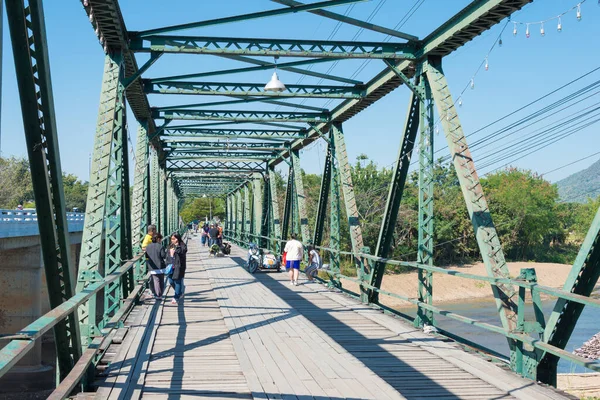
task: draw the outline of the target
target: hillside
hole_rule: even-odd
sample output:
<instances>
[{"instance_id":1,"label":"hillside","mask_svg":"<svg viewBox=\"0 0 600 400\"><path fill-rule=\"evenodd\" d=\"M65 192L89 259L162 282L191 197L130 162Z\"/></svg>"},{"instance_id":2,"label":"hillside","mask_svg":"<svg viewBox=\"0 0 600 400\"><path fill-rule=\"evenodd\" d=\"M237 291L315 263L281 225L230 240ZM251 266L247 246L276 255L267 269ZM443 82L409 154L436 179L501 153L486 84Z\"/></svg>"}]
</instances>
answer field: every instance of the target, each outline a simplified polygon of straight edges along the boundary
<instances>
[{"instance_id":1,"label":"hillside","mask_svg":"<svg viewBox=\"0 0 600 400\"><path fill-rule=\"evenodd\" d=\"M573 174L564 179L557 182L559 193L560 201L579 202L585 202L589 196L590 197L594 198L600 195L600 160L599 160L586 169Z\"/></svg>"}]
</instances>

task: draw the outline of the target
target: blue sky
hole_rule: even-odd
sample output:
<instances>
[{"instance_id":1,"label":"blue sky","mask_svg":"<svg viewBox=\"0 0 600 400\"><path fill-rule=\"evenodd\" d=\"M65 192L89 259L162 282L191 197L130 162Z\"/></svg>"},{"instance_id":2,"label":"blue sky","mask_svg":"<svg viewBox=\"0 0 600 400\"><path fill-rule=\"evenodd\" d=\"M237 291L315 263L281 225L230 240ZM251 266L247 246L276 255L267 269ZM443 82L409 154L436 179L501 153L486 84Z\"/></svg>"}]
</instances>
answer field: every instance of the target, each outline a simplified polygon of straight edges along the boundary
<instances>
[{"instance_id":1,"label":"blue sky","mask_svg":"<svg viewBox=\"0 0 600 400\"><path fill-rule=\"evenodd\" d=\"M512 36L513 22L509 23L502 35L503 46L494 48L488 57L489 71L481 69L475 78L475 89L468 88L463 95L459 115L466 133L470 134L480 128L600 65L600 7L596 0L588 0L581 5L582 19L579 23L574 10L562 17L563 32L557 33L555 19L545 24L546 35L541 37L539 24L530 24L531 38L525 38L525 25L519 25L517 37ZM63 169L87 181L90 156L97 118L104 53L79 2L45 1L45 8L53 85ZM481 175L512 161L512 165L543 173L600 150L599 123L589 126L539 151L519 159L519 154L510 159L503 156L518 149L518 142L538 133L543 127L584 111L600 100L595 90L590 90L575 102L566 104L563 111L554 110L526 127L522 126L488 146L472 150ZM408 101L408 89L401 87L346 123L344 129L350 160L363 153L382 166L389 166L395 161ZM122 0L121 4L128 30L141 30L167 25L221 17L281 7L266 0L222 0L218 2L198 1ZM306 13L291 15L180 32L188 35L293 38L347 40L354 37L360 29L343 24L336 32L337 22ZM26 156L26 151L7 24L4 18L1 148L3 156ZM505 25L505 20L444 59L444 67L453 95L457 98L470 81ZM400 30L423 37L467 4L466 0L426 0ZM243 64L211 56L165 55L144 76L151 77L237 67ZM374 13L372 22L393 28L416 1L372 0L350 6L335 7L330 10L364 20ZM537 0L512 16L514 21L535 22L551 18L576 5L577 1L557 0ZM600 79L600 70L581 81L518 114L469 137L470 144L516 120ZM363 61L341 61L330 73L366 81L383 69L382 61L370 61L357 73ZM302 152L302 166L307 172L320 173L326 146L318 142ZM192 102L219 100L215 98L200 99L188 96L150 96L151 105L181 104ZM555 181L584 168L600 158L596 156L550 174L546 178ZM264 82L270 80L271 71L234 76L237 81ZM280 70L281 81L295 84L301 75ZM386 36L364 30L357 40L383 40ZM438 157L445 154L445 137L441 133L435 137ZM136 123L130 112L129 131L135 141ZM314 71L325 72L332 64L315 65ZM327 101L310 101L305 104L323 106ZM307 77L301 83L317 83L319 79ZM142 64L148 55L139 55L138 62ZM493 164L495 154L503 159ZM232 77L218 77L230 81ZM548 140L545 135L538 140Z\"/></svg>"}]
</instances>

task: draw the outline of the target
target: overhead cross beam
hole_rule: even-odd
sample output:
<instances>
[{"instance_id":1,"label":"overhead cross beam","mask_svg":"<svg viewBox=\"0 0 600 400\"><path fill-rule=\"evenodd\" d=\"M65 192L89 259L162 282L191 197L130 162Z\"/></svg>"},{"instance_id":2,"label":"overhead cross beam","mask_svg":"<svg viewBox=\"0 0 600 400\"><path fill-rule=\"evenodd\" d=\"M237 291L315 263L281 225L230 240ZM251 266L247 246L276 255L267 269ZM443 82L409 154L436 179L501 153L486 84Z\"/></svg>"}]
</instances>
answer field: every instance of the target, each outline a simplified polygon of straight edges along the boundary
<instances>
[{"instance_id":1,"label":"overhead cross beam","mask_svg":"<svg viewBox=\"0 0 600 400\"><path fill-rule=\"evenodd\" d=\"M329 113L313 113L274 111L216 110L195 110L180 109L164 111L157 110L153 111L153 117L158 119L173 120L194 120L244 122L324 122L329 120Z\"/></svg>"},{"instance_id":2,"label":"overhead cross beam","mask_svg":"<svg viewBox=\"0 0 600 400\"><path fill-rule=\"evenodd\" d=\"M318 10L324 8L344 5L354 3L363 2L369 0L329 0L315 3L259 12L251 13L229 17L218 18L214 19L189 23L169 26L130 33L134 37L142 37L155 34L195 28L211 26L262 18L283 15L300 12Z\"/></svg>"},{"instance_id":3,"label":"overhead cross beam","mask_svg":"<svg viewBox=\"0 0 600 400\"><path fill-rule=\"evenodd\" d=\"M164 136L169 138L176 135L181 136L185 136L187 141L194 137L205 138L211 137L237 139L235 138L278 139L297 139L306 137L306 131L290 130L241 129L206 129L187 127L180 127L174 126L164 130ZM163 141L167 142L172 139L166 139L162 137Z\"/></svg>"},{"instance_id":4,"label":"overhead cross beam","mask_svg":"<svg viewBox=\"0 0 600 400\"><path fill-rule=\"evenodd\" d=\"M153 35L145 37L132 37L130 47L134 52L145 52L195 54L230 55L297 57L305 57L347 59L379 59L414 60L416 56L412 53L415 49L412 44L392 42L369 42L313 40L254 38L239 38L192 36L158 35Z\"/></svg>"},{"instance_id":5,"label":"overhead cross beam","mask_svg":"<svg viewBox=\"0 0 600 400\"><path fill-rule=\"evenodd\" d=\"M170 161L205 160L207 159L224 160L247 161L251 162L258 160L267 161L276 157L279 157L274 153L269 154L261 153L239 152L228 152L216 150L210 150L206 151L199 151L195 153L174 152L170 152L166 159Z\"/></svg>"},{"instance_id":6,"label":"overhead cross beam","mask_svg":"<svg viewBox=\"0 0 600 400\"><path fill-rule=\"evenodd\" d=\"M217 150L236 151L240 150L259 151L268 151L272 152L281 150L285 147L285 143L257 142L254 143L246 142L239 143L235 142L225 142L219 141L215 142L181 141L165 141L165 147L163 148L165 151L192 152L203 150Z\"/></svg>"},{"instance_id":7,"label":"overhead cross beam","mask_svg":"<svg viewBox=\"0 0 600 400\"><path fill-rule=\"evenodd\" d=\"M164 81L156 82L152 79L144 80L144 89L147 94L168 94L191 95L214 96L244 96L265 97L294 98L327 98L358 99L364 96L364 87L360 86L308 85L292 84L286 85L286 90L282 92L270 92L264 90L264 83L248 83L214 82L170 81Z\"/></svg>"}]
</instances>

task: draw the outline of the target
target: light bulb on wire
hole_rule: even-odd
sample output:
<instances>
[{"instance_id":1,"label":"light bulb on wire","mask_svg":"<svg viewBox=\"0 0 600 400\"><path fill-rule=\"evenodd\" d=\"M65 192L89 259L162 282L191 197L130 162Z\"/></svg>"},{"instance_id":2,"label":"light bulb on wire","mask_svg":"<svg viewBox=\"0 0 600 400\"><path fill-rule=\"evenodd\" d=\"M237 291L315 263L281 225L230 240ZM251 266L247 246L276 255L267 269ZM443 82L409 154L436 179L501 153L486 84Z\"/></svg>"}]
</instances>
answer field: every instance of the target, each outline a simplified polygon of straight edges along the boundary
<instances>
[{"instance_id":1,"label":"light bulb on wire","mask_svg":"<svg viewBox=\"0 0 600 400\"><path fill-rule=\"evenodd\" d=\"M458 103L459 107L462 107L462 103L463 105L462 101L462 97L460 97Z\"/></svg>"},{"instance_id":2,"label":"light bulb on wire","mask_svg":"<svg viewBox=\"0 0 600 400\"><path fill-rule=\"evenodd\" d=\"M561 18L559 15L558 20L557 31L560 32L562 31L562 23Z\"/></svg>"},{"instance_id":3,"label":"light bulb on wire","mask_svg":"<svg viewBox=\"0 0 600 400\"><path fill-rule=\"evenodd\" d=\"M470 88L473 89L475 88L474 78L472 78L470 84Z\"/></svg>"},{"instance_id":4,"label":"light bulb on wire","mask_svg":"<svg viewBox=\"0 0 600 400\"><path fill-rule=\"evenodd\" d=\"M581 4L578 4L577 7L576 16L578 21L581 21L582 16L581 15Z\"/></svg>"},{"instance_id":5,"label":"light bulb on wire","mask_svg":"<svg viewBox=\"0 0 600 400\"><path fill-rule=\"evenodd\" d=\"M486 55L485 62L485 70L488 71L489 69L489 65L487 56Z\"/></svg>"},{"instance_id":6,"label":"light bulb on wire","mask_svg":"<svg viewBox=\"0 0 600 400\"><path fill-rule=\"evenodd\" d=\"M530 38L530 32L529 25L531 24L527 23L526 26L526 37L529 38Z\"/></svg>"},{"instance_id":7,"label":"light bulb on wire","mask_svg":"<svg viewBox=\"0 0 600 400\"><path fill-rule=\"evenodd\" d=\"M542 22L541 24L540 33L542 37L546 35L545 34L544 23Z\"/></svg>"},{"instance_id":8,"label":"light bulb on wire","mask_svg":"<svg viewBox=\"0 0 600 400\"><path fill-rule=\"evenodd\" d=\"M503 43L501 36L498 41L498 46L501 47L502 47Z\"/></svg>"},{"instance_id":9,"label":"light bulb on wire","mask_svg":"<svg viewBox=\"0 0 600 400\"><path fill-rule=\"evenodd\" d=\"M517 24L515 21L513 29L513 35L516 36L517 34Z\"/></svg>"}]
</instances>

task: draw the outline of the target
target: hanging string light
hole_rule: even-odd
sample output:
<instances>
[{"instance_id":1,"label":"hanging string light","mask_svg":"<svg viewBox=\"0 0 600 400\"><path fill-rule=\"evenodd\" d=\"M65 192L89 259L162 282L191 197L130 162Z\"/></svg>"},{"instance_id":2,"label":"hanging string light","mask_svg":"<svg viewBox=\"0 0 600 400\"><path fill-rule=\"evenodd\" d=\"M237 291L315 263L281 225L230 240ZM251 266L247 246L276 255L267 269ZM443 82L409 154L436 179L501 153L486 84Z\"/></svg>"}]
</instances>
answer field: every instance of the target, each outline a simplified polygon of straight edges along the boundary
<instances>
[{"instance_id":1,"label":"hanging string light","mask_svg":"<svg viewBox=\"0 0 600 400\"><path fill-rule=\"evenodd\" d=\"M581 21L582 16L581 5L588 0L582 0L572 7L556 16L545 19L546 20L527 22L513 21L513 35L517 37L517 29L518 25L526 25L526 37L529 38L530 36L530 26L536 25L540 24L540 32L541 36L545 36L545 29L544 25L550 21L557 20L557 31L560 32L562 31L562 17L575 9L577 21Z\"/></svg>"}]
</instances>

